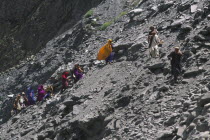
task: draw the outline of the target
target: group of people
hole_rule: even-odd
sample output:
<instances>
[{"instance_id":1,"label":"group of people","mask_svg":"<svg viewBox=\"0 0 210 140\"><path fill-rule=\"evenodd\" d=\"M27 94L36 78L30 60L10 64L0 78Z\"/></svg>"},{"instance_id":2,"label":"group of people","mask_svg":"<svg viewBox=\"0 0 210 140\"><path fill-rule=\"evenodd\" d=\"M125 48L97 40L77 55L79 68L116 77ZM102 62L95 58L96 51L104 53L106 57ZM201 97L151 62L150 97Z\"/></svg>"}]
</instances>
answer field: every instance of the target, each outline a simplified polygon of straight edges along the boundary
<instances>
[{"instance_id":1,"label":"group of people","mask_svg":"<svg viewBox=\"0 0 210 140\"><path fill-rule=\"evenodd\" d=\"M177 83L178 76L181 74L181 58L183 54L181 53L183 52L181 52L179 47L174 47L174 51L172 52L167 56L170 61L171 59L171 73L174 77L174 82ZM149 49L150 55L153 58L161 57L159 55L159 48L157 47L162 46L163 42L164 44L163 40L160 40L157 34L158 34L158 33L157 29L153 26L152 27L151 25L150 30L148 37L149 48L150 50Z\"/></svg>"},{"instance_id":2,"label":"group of people","mask_svg":"<svg viewBox=\"0 0 210 140\"><path fill-rule=\"evenodd\" d=\"M165 42L163 40L159 39L158 34L158 33L157 29L153 26L151 26L150 29L147 40L149 45L148 44L149 49L149 53L152 58L158 58L160 57L159 50L159 46L163 46L161 45ZM174 77L174 81L176 84L178 76L181 72L181 62L182 52L181 52L179 47L175 47L175 50L168 55L168 59L172 60L171 61L171 73ZM113 63L114 55L115 53L113 47L112 41L110 38L107 43L101 48L100 49L97 56L97 60L105 60L107 64L108 63Z\"/></svg>"},{"instance_id":3,"label":"group of people","mask_svg":"<svg viewBox=\"0 0 210 140\"><path fill-rule=\"evenodd\" d=\"M34 90L32 87L28 87L26 93L25 92L21 92L23 93L17 95L14 101L13 107L12 114L16 114L20 112L20 111L28 106L33 105L37 102L38 102L49 99L50 98L53 96L54 96L54 86L50 85L44 87L43 85L39 85L37 89L37 90L36 94ZM69 72L66 71L62 73L61 78L62 87L61 89L61 93L66 89L67 89L69 85L69 81L71 80L75 83L81 79L83 78L83 71L79 64L76 64L73 69Z\"/></svg>"},{"instance_id":4,"label":"group of people","mask_svg":"<svg viewBox=\"0 0 210 140\"><path fill-rule=\"evenodd\" d=\"M12 114L16 114L20 112L23 109L30 105L34 105L37 101L42 101L47 99L53 96L53 87L51 86L47 86L45 89L43 85L39 85L41 86L38 86L37 95L35 95L35 93L33 89L31 88L33 87L28 87L26 92L27 93L23 92L20 94L18 94L14 101L13 107Z\"/></svg>"},{"instance_id":5,"label":"group of people","mask_svg":"<svg viewBox=\"0 0 210 140\"><path fill-rule=\"evenodd\" d=\"M47 99L53 96L54 95L54 91L53 86L47 86L45 89L43 85L40 85L39 87L38 85L37 96L31 86L27 90L26 95L24 91L20 94L18 94L14 102L14 110L16 113L20 111L27 106L32 105L33 105L38 101L42 101ZM62 73L61 79L62 83L61 93L66 89L67 89L69 85L69 81L73 81L73 83L75 83L81 79L83 78L83 74L84 72L80 66L78 65L80 64L75 64L74 68L69 72L66 71ZM156 28L152 26L151 25L150 30L148 37L149 51L151 57L154 58L158 58L159 56L159 51L158 46L163 44L163 41L159 39L157 29L154 29ZM168 59L172 60L171 61L171 73L174 77L174 82L177 82L178 77L181 72L181 61L182 53L179 48L180 47L175 47L175 50L168 55ZM100 49L97 56L97 60L105 60L107 64L108 63L113 63L114 55L115 53L113 47L112 41L110 38L107 43L101 48Z\"/></svg>"},{"instance_id":6,"label":"group of people","mask_svg":"<svg viewBox=\"0 0 210 140\"><path fill-rule=\"evenodd\" d=\"M70 71L72 72L63 72L62 77L62 91L68 88L69 84L69 81L73 80L74 83L78 82L79 80L83 78L83 74L84 72L80 65L79 64L75 64L74 68Z\"/></svg>"}]
</instances>

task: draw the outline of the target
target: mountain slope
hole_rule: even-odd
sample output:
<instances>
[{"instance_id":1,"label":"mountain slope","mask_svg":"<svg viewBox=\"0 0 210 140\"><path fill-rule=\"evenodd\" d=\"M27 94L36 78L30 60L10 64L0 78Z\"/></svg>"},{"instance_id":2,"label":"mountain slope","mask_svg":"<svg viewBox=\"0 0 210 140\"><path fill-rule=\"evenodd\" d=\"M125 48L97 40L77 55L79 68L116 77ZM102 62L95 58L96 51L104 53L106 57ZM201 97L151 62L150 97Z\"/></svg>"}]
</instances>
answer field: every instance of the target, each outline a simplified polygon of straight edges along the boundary
<instances>
[{"instance_id":1,"label":"mountain slope","mask_svg":"<svg viewBox=\"0 0 210 140\"><path fill-rule=\"evenodd\" d=\"M8 120L8 107L9 100L5 101L1 111L4 124L0 126L1 139L53 139L62 140L66 139L73 140L105 140L114 139L118 140L139 139L143 140L147 139L170 140L187 139L191 140L209 138L210 121L209 118L209 105L210 101L209 92L209 46L210 28L208 16L210 13L210 5L208 1L201 1L197 3L193 1L139 1L116 1L106 0L97 7L93 9L93 13L89 18L85 17L73 27L61 35L47 43L46 47L39 52L35 57L6 72L1 74L0 89L2 94L12 93L14 90L19 92L25 89L29 85L48 84L58 68L64 67L67 63L79 63L83 65L86 73L85 78L80 81L71 88L67 89L63 94L59 94L47 102L42 102L30 107ZM178 84L173 85L171 81L169 61L166 56L170 53L175 45L180 45L184 54L183 61L183 67L185 71L183 75L183 80ZM123 50L116 54L116 62L111 65L98 65L94 63L99 47L106 43L108 38L112 38L115 41L114 46ZM146 40L149 26L157 26L160 38L164 40L164 44L161 50L161 59L153 59L149 57ZM135 7L144 10L139 13L135 13L134 21L129 21L133 13L127 13ZM109 21L110 25L106 29L102 30L102 26Z\"/></svg>"}]
</instances>

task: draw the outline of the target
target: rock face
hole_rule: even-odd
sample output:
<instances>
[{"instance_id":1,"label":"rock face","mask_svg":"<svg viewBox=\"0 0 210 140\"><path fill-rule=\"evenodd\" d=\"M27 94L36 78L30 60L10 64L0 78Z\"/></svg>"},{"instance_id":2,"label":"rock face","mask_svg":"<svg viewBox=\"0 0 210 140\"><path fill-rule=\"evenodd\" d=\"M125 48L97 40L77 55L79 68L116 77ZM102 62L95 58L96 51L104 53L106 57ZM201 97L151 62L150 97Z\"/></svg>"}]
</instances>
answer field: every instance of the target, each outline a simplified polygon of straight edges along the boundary
<instances>
[{"instance_id":1,"label":"rock face","mask_svg":"<svg viewBox=\"0 0 210 140\"><path fill-rule=\"evenodd\" d=\"M0 34L1 41L0 42L0 50L1 54L0 58L1 64L0 71L5 70L13 66L18 64L19 61L25 59L31 55L36 53L42 49L50 39L62 33L68 29L74 26L89 9L98 5L102 0L93 0L89 1L85 0L70 0L72 1L60 0L55 1L47 0L44 1L40 0L31 1L25 0L13 0L9 1L5 0L0 1L0 20L1 18L0 29L1 33Z\"/></svg>"},{"instance_id":2,"label":"rock face","mask_svg":"<svg viewBox=\"0 0 210 140\"><path fill-rule=\"evenodd\" d=\"M68 1L62 0L54 1L50 0L42 1L0 1L0 16L3 21L0 28L2 34L6 34L17 25L17 31L14 35L14 43L21 48L24 43L30 42L39 49L34 48L35 53L14 67L0 73L1 108L0 113L0 139L7 140L26 140L30 139L39 140L137 140L187 140L208 139L210 127L210 91L210 62L209 58L210 28L208 16L210 12L210 5L208 1L183 0L179 1L175 0L167 1L163 0L151 1L144 0L140 1L114 0L93 1L79 0ZM53 84L55 88L55 96L47 101L39 102L33 106L29 106L16 115L11 116L10 110L12 109L13 99L7 99L7 95L20 93L31 85L35 90L39 84ZM69 70L76 63L81 64L85 72L84 78L60 94L61 83L59 78L64 70ZM170 63L167 56L178 44L183 52L182 64L183 72L179 82L174 84L171 80ZM160 49L160 58L150 58L147 40L148 30L151 25L157 26L159 37L165 42ZM113 39L115 50L115 63L106 65L95 60L100 47L104 45L109 38ZM33 38L32 34L33 29L42 27ZM19 7L8 12L3 12L12 6ZM41 47L38 43L49 42ZM45 18L47 22L42 24ZM25 45L26 49L32 49ZM22 50L18 49L17 54ZM15 17L16 9L18 13ZM131 11L128 15L126 11ZM93 10L89 9L94 6Z\"/></svg>"}]
</instances>

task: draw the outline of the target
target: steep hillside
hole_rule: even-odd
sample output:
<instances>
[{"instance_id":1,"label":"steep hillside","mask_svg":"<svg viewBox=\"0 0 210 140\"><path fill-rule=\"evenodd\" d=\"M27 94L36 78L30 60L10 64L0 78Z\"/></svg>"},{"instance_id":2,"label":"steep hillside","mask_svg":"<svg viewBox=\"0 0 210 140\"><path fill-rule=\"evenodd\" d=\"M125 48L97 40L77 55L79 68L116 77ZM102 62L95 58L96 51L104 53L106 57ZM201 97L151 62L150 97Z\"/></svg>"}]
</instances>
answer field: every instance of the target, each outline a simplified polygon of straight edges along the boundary
<instances>
[{"instance_id":1,"label":"steep hillside","mask_svg":"<svg viewBox=\"0 0 210 140\"><path fill-rule=\"evenodd\" d=\"M0 71L5 70L14 66L18 64L22 60L35 54L43 48L44 48L47 42L58 35L59 35L68 29L74 26L89 9L98 5L102 0L55 0L18 0L11 0L9 1L5 0L0 1L0 39L0 51L1 53L0 58L1 64Z\"/></svg>"},{"instance_id":2,"label":"steep hillside","mask_svg":"<svg viewBox=\"0 0 210 140\"><path fill-rule=\"evenodd\" d=\"M34 56L29 58L13 68L1 73L0 78L0 92L4 98L8 94L15 93L19 93L31 85L35 88L40 84L48 84L52 83L52 78L63 67L78 63L84 67L85 71L85 77L71 88L67 89L64 93L60 94L45 102L40 102L33 106L30 106L15 116L10 117L11 101L8 99L2 103L1 113L2 123L0 130L1 139L12 140L20 139L49 140L47 139L64 140L153 140L201 140L210 138L210 85L209 81L210 69L209 51L210 43L210 5L209 1L189 0L181 1L173 0L169 1L163 0L148 1L144 0L131 0L127 1L121 0L105 0L96 7L87 12L82 19L77 21L73 27L70 27L62 34L48 42L46 46ZM182 80L177 84L171 83L170 66L167 56L174 49L173 47L179 45L184 55L182 61L184 71ZM160 38L164 40L164 45L160 48L161 54L161 59L154 59L149 57L147 40L148 30L151 25L157 26ZM101 46L106 43L108 38L114 39L114 47L120 50L115 57L115 62L111 65L97 64L95 60L98 51Z\"/></svg>"}]
</instances>

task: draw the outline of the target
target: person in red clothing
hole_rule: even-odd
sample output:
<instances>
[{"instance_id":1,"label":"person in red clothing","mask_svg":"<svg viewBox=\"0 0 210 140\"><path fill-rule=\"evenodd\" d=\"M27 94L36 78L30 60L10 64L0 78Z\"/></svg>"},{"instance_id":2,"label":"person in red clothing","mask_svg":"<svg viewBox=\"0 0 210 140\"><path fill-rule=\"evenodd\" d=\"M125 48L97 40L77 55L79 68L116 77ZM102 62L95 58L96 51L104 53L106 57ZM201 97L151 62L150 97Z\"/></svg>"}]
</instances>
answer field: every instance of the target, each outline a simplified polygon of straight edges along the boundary
<instances>
[{"instance_id":1,"label":"person in red clothing","mask_svg":"<svg viewBox=\"0 0 210 140\"><path fill-rule=\"evenodd\" d=\"M62 77L62 91L66 89L67 89L68 85L68 82L69 78L68 80L69 72L63 72Z\"/></svg>"}]
</instances>

